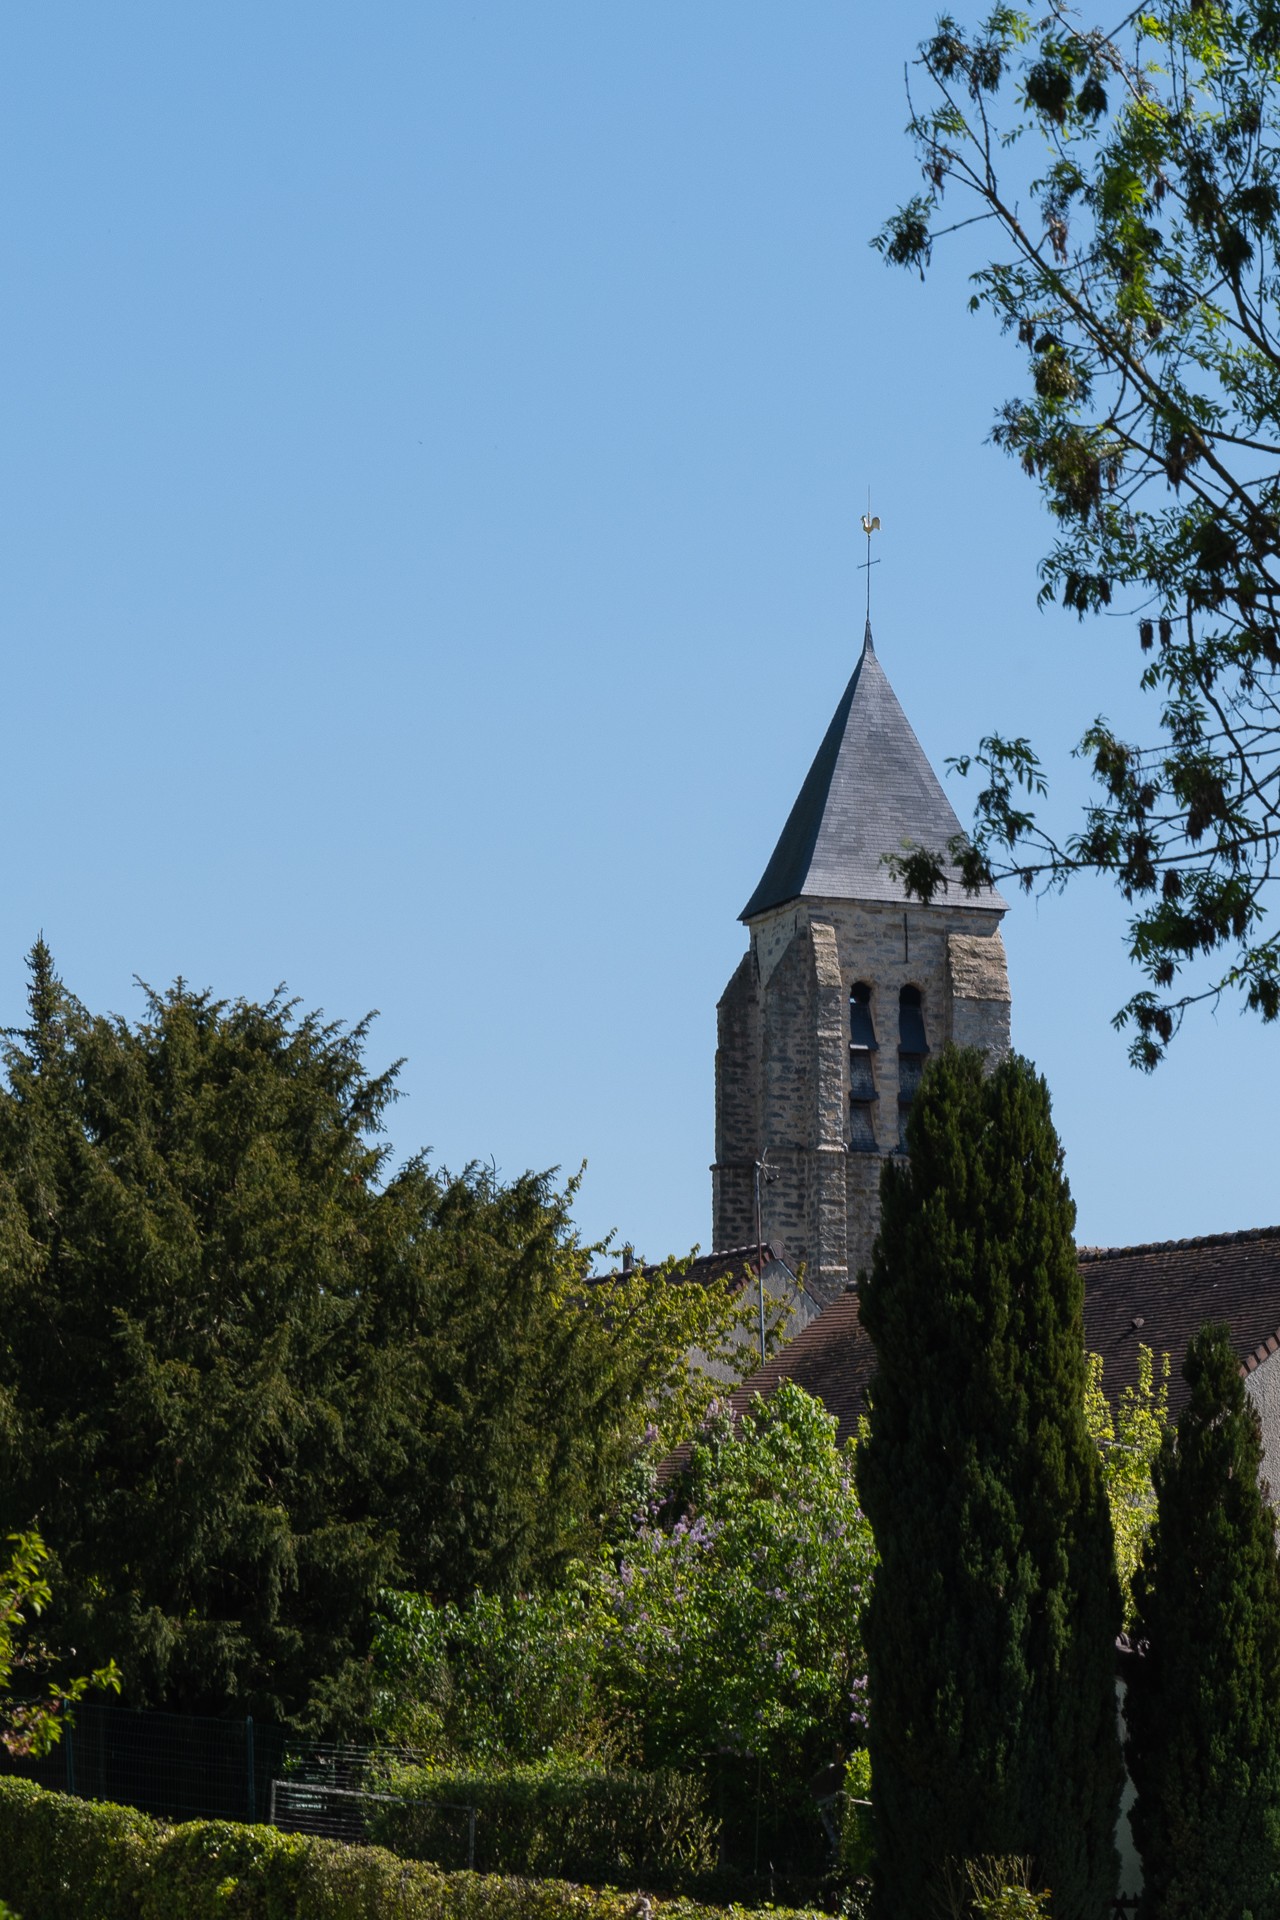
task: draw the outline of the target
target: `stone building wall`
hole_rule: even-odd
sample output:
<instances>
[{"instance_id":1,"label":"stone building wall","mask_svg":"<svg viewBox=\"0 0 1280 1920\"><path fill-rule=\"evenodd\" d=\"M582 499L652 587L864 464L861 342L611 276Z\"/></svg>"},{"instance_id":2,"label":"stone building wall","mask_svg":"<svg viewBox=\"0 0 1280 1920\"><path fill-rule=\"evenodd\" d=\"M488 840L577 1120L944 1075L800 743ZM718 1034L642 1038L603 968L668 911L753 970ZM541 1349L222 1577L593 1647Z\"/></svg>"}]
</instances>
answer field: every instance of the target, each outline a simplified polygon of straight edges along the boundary
<instances>
[{"instance_id":1,"label":"stone building wall","mask_svg":"<svg viewBox=\"0 0 1280 1920\"><path fill-rule=\"evenodd\" d=\"M754 1236L753 1166L766 1149L768 1172L762 1192L763 1234L806 1270L806 1283L820 1301L830 1300L868 1263L878 1222L880 1169L885 1158L900 1151L899 996L903 986L919 990L928 1047L934 1053L950 1038L997 1056L1009 1047L1009 991L999 912L979 907L815 900L792 903L752 922L749 951L732 978L718 1009L716 1164L713 1169L714 1246L745 1244ZM855 982L867 983L877 1046L874 1056L873 1150L858 1150L851 1141L849 996Z\"/></svg>"},{"instance_id":2,"label":"stone building wall","mask_svg":"<svg viewBox=\"0 0 1280 1920\"><path fill-rule=\"evenodd\" d=\"M1246 1374L1245 1381L1246 1392L1259 1414L1263 1452L1262 1474L1269 1488L1273 1503L1280 1502L1280 1354L1274 1353Z\"/></svg>"},{"instance_id":3,"label":"stone building wall","mask_svg":"<svg viewBox=\"0 0 1280 1920\"><path fill-rule=\"evenodd\" d=\"M759 1361L758 1313L761 1296L753 1273L737 1297L746 1311L746 1320L732 1331L729 1341L730 1353L714 1359L700 1349L690 1350L689 1363L730 1389L739 1385L752 1371ZM763 1271L766 1341L791 1341L818 1313L817 1303L781 1260L768 1261Z\"/></svg>"},{"instance_id":4,"label":"stone building wall","mask_svg":"<svg viewBox=\"0 0 1280 1920\"><path fill-rule=\"evenodd\" d=\"M814 1069L813 974L812 946L807 925L790 939L762 995L762 1128L755 1152L767 1143L773 1172L761 1196L765 1238L789 1251L808 1245L809 1196L806 1163L813 1142L810 1115Z\"/></svg>"},{"instance_id":5,"label":"stone building wall","mask_svg":"<svg viewBox=\"0 0 1280 1920\"><path fill-rule=\"evenodd\" d=\"M719 1002L716 1062L716 1128L713 1173L713 1247L720 1249L750 1245L755 1239L753 1168L761 1139L762 1047L757 969L754 951L748 949Z\"/></svg>"}]
</instances>

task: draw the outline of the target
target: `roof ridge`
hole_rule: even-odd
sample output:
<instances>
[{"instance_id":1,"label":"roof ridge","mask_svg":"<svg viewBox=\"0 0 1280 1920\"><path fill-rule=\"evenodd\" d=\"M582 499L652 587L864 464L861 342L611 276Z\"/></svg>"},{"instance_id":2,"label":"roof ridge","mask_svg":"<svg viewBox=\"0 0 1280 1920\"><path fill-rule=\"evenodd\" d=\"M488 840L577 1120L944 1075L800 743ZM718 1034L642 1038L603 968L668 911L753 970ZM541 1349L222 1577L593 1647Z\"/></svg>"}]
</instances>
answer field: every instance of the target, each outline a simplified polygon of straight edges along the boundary
<instances>
[{"instance_id":1,"label":"roof ridge","mask_svg":"<svg viewBox=\"0 0 1280 1920\"><path fill-rule=\"evenodd\" d=\"M1242 1359L1240 1368L1241 1374L1246 1377L1280 1350L1280 1329L1277 1329Z\"/></svg>"},{"instance_id":2,"label":"roof ridge","mask_svg":"<svg viewBox=\"0 0 1280 1920\"><path fill-rule=\"evenodd\" d=\"M753 1241L745 1245L721 1249L713 1249L710 1253L697 1255L698 1260L721 1259L745 1256L755 1257L757 1250L757 1243ZM760 1243L760 1250L766 1253L771 1253L775 1259L783 1258L767 1239Z\"/></svg>"},{"instance_id":3,"label":"roof ridge","mask_svg":"<svg viewBox=\"0 0 1280 1920\"><path fill-rule=\"evenodd\" d=\"M1167 1240L1118 1246L1076 1246L1077 1260L1092 1262L1121 1257L1132 1254L1168 1251L1229 1244L1262 1239L1280 1234L1280 1224Z\"/></svg>"}]
</instances>

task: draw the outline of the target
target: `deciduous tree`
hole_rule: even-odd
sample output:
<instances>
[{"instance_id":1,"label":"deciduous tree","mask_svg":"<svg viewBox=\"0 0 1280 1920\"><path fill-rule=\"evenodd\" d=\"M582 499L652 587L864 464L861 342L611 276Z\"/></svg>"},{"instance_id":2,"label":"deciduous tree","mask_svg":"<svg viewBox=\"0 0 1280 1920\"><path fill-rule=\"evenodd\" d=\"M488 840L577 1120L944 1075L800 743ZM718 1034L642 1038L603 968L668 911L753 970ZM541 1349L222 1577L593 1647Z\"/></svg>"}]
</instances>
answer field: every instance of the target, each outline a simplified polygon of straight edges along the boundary
<instances>
[{"instance_id":1,"label":"deciduous tree","mask_svg":"<svg viewBox=\"0 0 1280 1920\"><path fill-rule=\"evenodd\" d=\"M57 1743L65 1726L74 1723L74 1704L90 1690L119 1690L119 1675L113 1661L91 1674L67 1681L56 1675L57 1659L40 1637L36 1625L52 1594L45 1572L48 1551L38 1533L10 1536L8 1562L0 1567L0 1744L12 1755L42 1755Z\"/></svg>"},{"instance_id":2,"label":"deciduous tree","mask_svg":"<svg viewBox=\"0 0 1280 1920\"><path fill-rule=\"evenodd\" d=\"M863 1738L866 1687L860 1619L875 1567L873 1543L853 1485L853 1446L837 1446L835 1419L794 1383L785 1382L738 1423L721 1413L696 1438L678 1494L643 1508L613 1548L598 1555L556 1593L441 1607L422 1595L389 1595L376 1647L385 1733L447 1760L501 1765L565 1754L701 1772L715 1767L732 1774L736 1791L723 1797L730 1826L751 1833L761 1816L775 1851L780 1829L807 1823L821 1843L808 1783Z\"/></svg>"},{"instance_id":3,"label":"deciduous tree","mask_svg":"<svg viewBox=\"0 0 1280 1920\"><path fill-rule=\"evenodd\" d=\"M993 436L1039 484L1056 528L1041 592L1081 614L1123 613L1135 673L1152 706L1146 732L1130 740L1099 714L1079 743L1100 790L1074 833L1056 837L1037 810L1046 783L1029 740L991 736L958 764L983 771L972 844L952 850L974 886L996 875L1056 887L1087 871L1107 875L1132 905L1128 949L1148 980L1116 1018L1133 1029L1132 1059L1153 1066L1190 1004L1236 990L1267 1021L1280 1014L1280 935L1273 922L1280 830L1280 411L1280 14L1272 0L1159 0L1110 27L1090 26L1057 0L1039 17L1001 5L973 32L944 17L922 49L910 123L925 188L889 221L877 242L888 260L925 270L942 235L961 228L993 252L974 272L971 306L990 312L1026 355L1027 388L998 411ZM903 862L909 885L925 899L942 883L941 849L920 849Z\"/></svg>"},{"instance_id":4,"label":"deciduous tree","mask_svg":"<svg viewBox=\"0 0 1280 1920\"><path fill-rule=\"evenodd\" d=\"M1104 1392L1102 1357L1091 1353L1087 1357L1086 1417L1090 1433L1099 1454L1112 1523L1117 1565L1128 1623L1133 1611L1133 1584L1156 1506L1152 1469L1169 1424L1168 1403L1169 1355L1165 1353L1158 1379L1152 1350L1139 1345L1137 1382L1122 1388L1114 1406Z\"/></svg>"}]
</instances>

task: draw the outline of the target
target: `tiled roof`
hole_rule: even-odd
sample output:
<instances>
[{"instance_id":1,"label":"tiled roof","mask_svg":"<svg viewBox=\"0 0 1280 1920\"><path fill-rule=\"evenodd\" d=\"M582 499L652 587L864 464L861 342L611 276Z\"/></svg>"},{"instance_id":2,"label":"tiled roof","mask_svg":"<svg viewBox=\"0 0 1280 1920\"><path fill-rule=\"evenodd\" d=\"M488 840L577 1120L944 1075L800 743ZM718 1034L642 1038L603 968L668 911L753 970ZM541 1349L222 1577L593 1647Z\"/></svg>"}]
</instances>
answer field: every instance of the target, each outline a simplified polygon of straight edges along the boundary
<instances>
[{"instance_id":1,"label":"tiled roof","mask_svg":"<svg viewBox=\"0 0 1280 1920\"><path fill-rule=\"evenodd\" d=\"M901 852L905 841L938 852L962 829L894 693L873 649L869 621L863 651L756 891L740 917L745 920L798 897L901 902L908 896L884 863L883 855ZM966 896L952 868L950 887L938 896L941 903L1003 910L1006 902L991 888L978 897Z\"/></svg>"},{"instance_id":2,"label":"tiled roof","mask_svg":"<svg viewBox=\"0 0 1280 1920\"><path fill-rule=\"evenodd\" d=\"M1246 1374L1280 1348L1280 1226L1116 1249L1082 1248L1078 1252L1085 1289L1085 1338L1088 1349L1104 1357L1104 1385L1110 1397L1137 1380L1139 1344L1149 1346L1158 1362L1166 1351L1171 1356L1170 1407L1175 1416L1187 1398L1180 1367L1191 1335L1207 1320L1225 1321ZM731 1405L741 1413L756 1392L768 1393L785 1377L817 1396L838 1420L841 1441L854 1431L874 1369L874 1349L858 1318L858 1295L847 1291L732 1395Z\"/></svg>"},{"instance_id":3,"label":"tiled roof","mask_svg":"<svg viewBox=\"0 0 1280 1920\"><path fill-rule=\"evenodd\" d=\"M730 1396L730 1405L738 1415L747 1410L756 1394L768 1395L784 1378L793 1381L819 1400L838 1420L838 1438L842 1442L855 1431L858 1416L865 1411L867 1387L874 1369L874 1348L858 1317L858 1295L850 1289L839 1296Z\"/></svg>"},{"instance_id":4,"label":"tiled roof","mask_svg":"<svg viewBox=\"0 0 1280 1920\"><path fill-rule=\"evenodd\" d=\"M1225 1321L1246 1373L1280 1347L1280 1226L1224 1234L1115 1249L1080 1248L1079 1256L1085 1287L1086 1346L1104 1357L1104 1382L1109 1394L1136 1380L1138 1344L1146 1344L1158 1357L1171 1354L1170 1407L1176 1414L1188 1393L1179 1370L1191 1335L1207 1320Z\"/></svg>"}]
</instances>

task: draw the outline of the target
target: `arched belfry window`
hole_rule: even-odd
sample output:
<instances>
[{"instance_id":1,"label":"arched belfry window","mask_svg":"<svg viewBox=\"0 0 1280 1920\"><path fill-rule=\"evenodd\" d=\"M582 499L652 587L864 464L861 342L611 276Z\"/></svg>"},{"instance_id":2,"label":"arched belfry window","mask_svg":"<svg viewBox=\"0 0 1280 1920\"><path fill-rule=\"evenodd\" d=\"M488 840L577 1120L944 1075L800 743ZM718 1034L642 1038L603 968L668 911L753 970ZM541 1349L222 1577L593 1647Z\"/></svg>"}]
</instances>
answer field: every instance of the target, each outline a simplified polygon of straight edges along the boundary
<instances>
[{"instance_id":1,"label":"arched belfry window","mask_svg":"<svg viewBox=\"0 0 1280 1920\"><path fill-rule=\"evenodd\" d=\"M923 1016L922 996L918 987L907 985L902 988L899 997L899 1074L900 1145L906 1146L905 1130L907 1118L918 1089L926 1058L929 1052Z\"/></svg>"},{"instance_id":2,"label":"arched belfry window","mask_svg":"<svg viewBox=\"0 0 1280 1920\"><path fill-rule=\"evenodd\" d=\"M871 988L866 982L856 982L850 990L850 1149L857 1151L876 1151L874 1107L876 1096L873 1055L877 1049L871 1006Z\"/></svg>"}]
</instances>

